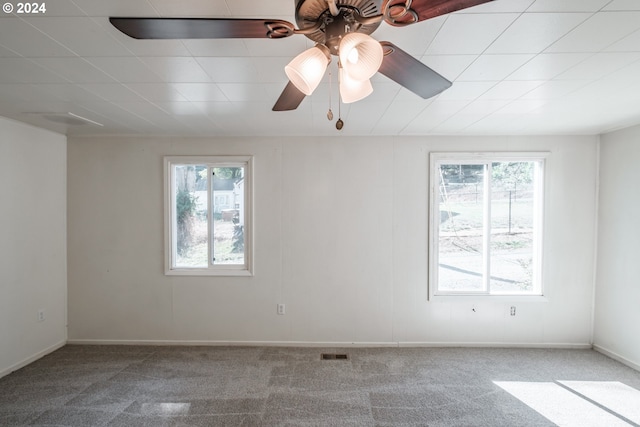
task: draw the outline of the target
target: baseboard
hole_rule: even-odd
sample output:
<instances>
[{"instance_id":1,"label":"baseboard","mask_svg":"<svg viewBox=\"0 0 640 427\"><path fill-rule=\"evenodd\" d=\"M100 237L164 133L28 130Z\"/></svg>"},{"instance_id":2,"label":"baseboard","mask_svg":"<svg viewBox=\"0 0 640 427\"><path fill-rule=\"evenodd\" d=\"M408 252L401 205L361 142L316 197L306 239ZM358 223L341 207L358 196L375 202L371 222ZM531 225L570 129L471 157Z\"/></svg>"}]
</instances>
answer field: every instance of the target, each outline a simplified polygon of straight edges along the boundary
<instances>
[{"instance_id":1,"label":"baseboard","mask_svg":"<svg viewBox=\"0 0 640 427\"><path fill-rule=\"evenodd\" d=\"M300 341L219 341L193 340L105 340L71 339L66 342L73 345L130 345L153 346L232 346L297 347L337 347L341 348L384 347L475 347L498 348L546 348L569 349L592 349L591 344L584 343L479 343L457 342L322 342Z\"/></svg>"},{"instance_id":2,"label":"baseboard","mask_svg":"<svg viewBox=\"0 0 640 427\"><path fill-rule=\"evenodd\" d=\"M66 345L66 341L62 341L41 351L15 364L10 367L0 371L0 378L1 378L23 367L28 365L41 358L53 352Z\"/></svg>"},{"instance_id":3,"label":"baseboard","mask_svg":"<svg viewBox=\"0 0 640 427\"><path fill-rule=\"evenodd\" d=\"M101 340L79 339L69 339L67 343L73 345L129 345L152 346L240 346L263 347L399 347L398 343L390 342L318 342L296 341L244 341L208 340Z\"/></svg>"},{"instance_id":4,"label":"baseboard","mask_svg":"<svg viewBox=\"0 0 640 427\"><path fill-rule=\"evenodd\" d=\"M592 345L588 343L515 343L493 342L484 343L482 342L400 342L398 347L458 347L481 348L517 348L548 349L592 349Z\"/></svg>"},{"instance_id":5,"label":"baseboard","mask_svg":"<svg viewBox=\"0 0 640 427\"><path fill-rule=\"evenodd\" d=\"M638 371L640 371L640 364L634 362L612 351L602 347L594 344L593 349L617 361Z\"/></svg>"}]
</instances>

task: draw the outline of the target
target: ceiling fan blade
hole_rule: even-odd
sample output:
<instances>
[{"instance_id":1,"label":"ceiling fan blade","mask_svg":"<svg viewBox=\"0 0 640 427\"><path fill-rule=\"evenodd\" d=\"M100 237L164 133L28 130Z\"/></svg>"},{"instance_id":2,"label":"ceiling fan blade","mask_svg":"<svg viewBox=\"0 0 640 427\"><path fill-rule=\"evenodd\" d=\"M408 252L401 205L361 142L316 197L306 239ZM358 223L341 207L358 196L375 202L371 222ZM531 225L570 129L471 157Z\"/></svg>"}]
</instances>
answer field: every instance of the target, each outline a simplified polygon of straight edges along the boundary
<instances>
[{"instance_id":1,"label":"ceiling fan blade","mask_svg":"<svg viewBox=\"0 0 640 427\"><path fill-rule=\"evenodd\" d=\"M383 61L378 71L401 85L411 91L425 99L435 96L450 87L453 84L448 80L424 64L396 46L389 42L380 42L383 48L384 54Z\"/></svg>"},{"instance_id":2,"label":"ceiling fan blade","mask_svg":"<svg viewBox=\"0 0 640 427\"><path fill-rule=\"evenodd\" d=\"M207 39L230 38L283 38L294 34L294 25L284 20L249 19L201 18L143 18L111 17L109 19L112 25L125 34L136 39Z\"/></svg>"},{"instance_id":3,"label":"ceiling fan blade","mask_svg":"<svg viewBox=\"0 0 640 427\"><path fill-rule=\"evenodd\" d=\"M287 85L276 102L272 110L275 111L287 111L294 110L298 107L305 97L306 95L298 89L296 87L290 80Z\"/></svg>"},{"instance_id":4,"label":"ceiling fan blade","mask_svg":"<svg viewBox=\"0 0 640 427\"><path fill-rule=\"evenodd\" d=\"M494 0L385 0L382 8L385 21L391 25L398 26L404 26L436 17L460 10L479 5Z\"/></svg>"}]
</instances>

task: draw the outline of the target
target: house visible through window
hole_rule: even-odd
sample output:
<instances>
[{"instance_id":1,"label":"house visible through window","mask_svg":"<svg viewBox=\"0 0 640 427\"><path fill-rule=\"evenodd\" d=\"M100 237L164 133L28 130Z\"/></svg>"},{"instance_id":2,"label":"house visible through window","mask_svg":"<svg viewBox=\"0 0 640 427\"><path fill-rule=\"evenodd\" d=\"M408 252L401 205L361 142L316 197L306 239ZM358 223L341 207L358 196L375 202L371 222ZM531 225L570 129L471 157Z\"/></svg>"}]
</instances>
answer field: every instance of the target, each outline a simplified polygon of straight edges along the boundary
<instances>
[{"instance_id":1,"label":"house visible through window","mask_svg":"<svg viewBox=\"0 0 640 427\"><path fill-rule=\"evenodd\" d=\"M433 153L431 157L431 221L430 284L434 294L542 295L541 270L542 200L544 155L539 153L521 154L490 153L485 154Z\"/></svg>"},{"instance_id":2,"label":"house visible through window","mask_svg":"<svg viewBox=\"0 0 640 427\"><path fill-rule=\"evenodd\" d=\"M204 275L233 275L250 274L251 246L251 198L250 190L251 166L250 157L170 157L165 159L167 177L166 214L166 228L167 274Z\"/></svg>"}]
</instances>

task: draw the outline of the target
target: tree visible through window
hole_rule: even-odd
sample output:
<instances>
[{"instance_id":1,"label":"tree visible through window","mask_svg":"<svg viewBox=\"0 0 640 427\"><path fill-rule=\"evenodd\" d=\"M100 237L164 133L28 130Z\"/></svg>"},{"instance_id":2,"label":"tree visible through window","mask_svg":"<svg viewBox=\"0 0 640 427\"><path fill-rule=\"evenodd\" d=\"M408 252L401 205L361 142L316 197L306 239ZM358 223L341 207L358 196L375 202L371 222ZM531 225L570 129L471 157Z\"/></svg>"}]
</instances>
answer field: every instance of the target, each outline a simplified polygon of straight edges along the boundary
<instances>
[{"instance_id":1,"label":"tree visible through window","mask_svg":"<svg viewBox=\"0 0 640 427\"><path fill-rule=\"evenodd\" d=\"M436 294L541 294L540 273L540 251L543 159L540 155L488 155L432 154L431 231L432 239L431 262L431 279Z\"/></svg>"},{"instance_id":2,"label":"tree visible through window","mask_svg":"<svg viewBox=\"0 0 640 427\"><path fill-rule=\"evenodd\" d=\"M167 158L166 164L169 177L168 184L168 236L167 249L169 255L167 273L204 274L218 274L241 270L249 271L250 216L249 205L249 159L207 158Z\"/></svg>"}]
</instances>

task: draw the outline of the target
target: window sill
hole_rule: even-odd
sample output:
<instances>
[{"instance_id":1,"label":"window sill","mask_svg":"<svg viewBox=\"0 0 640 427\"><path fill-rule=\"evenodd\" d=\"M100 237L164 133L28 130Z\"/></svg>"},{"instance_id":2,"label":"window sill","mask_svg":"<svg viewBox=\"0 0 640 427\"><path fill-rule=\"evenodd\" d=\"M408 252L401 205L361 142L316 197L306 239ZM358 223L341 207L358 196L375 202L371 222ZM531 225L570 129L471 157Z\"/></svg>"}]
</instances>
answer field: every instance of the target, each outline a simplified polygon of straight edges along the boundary
<instances>
[{"instance_id":1,"label":"window sill","mask_svg":"<svg viewBox=\"0 0 640 427\"><path fill-rule=\"evenodd\" d=\"M251 277L254 275L251 271L244 269L176 269L165 270L165 276L202 276L235 277Z\"/></svg>"},{"instance_id":2,"label":"window sill","mask_svg":"<svg viewBox=\"0 0 640 427\"><path fill-rule=\"evenodd\" d=\"M545 303L549 301L547 297L543 295L496 295L484 294L480 295L464 294L443 294L437 295L431 295L430 300L434 302L447 302L462 301L467 302L472 301L481 301L485 302L490 300L496 302L517 302L540 303Z\"/></svg>"}]
</instances>

